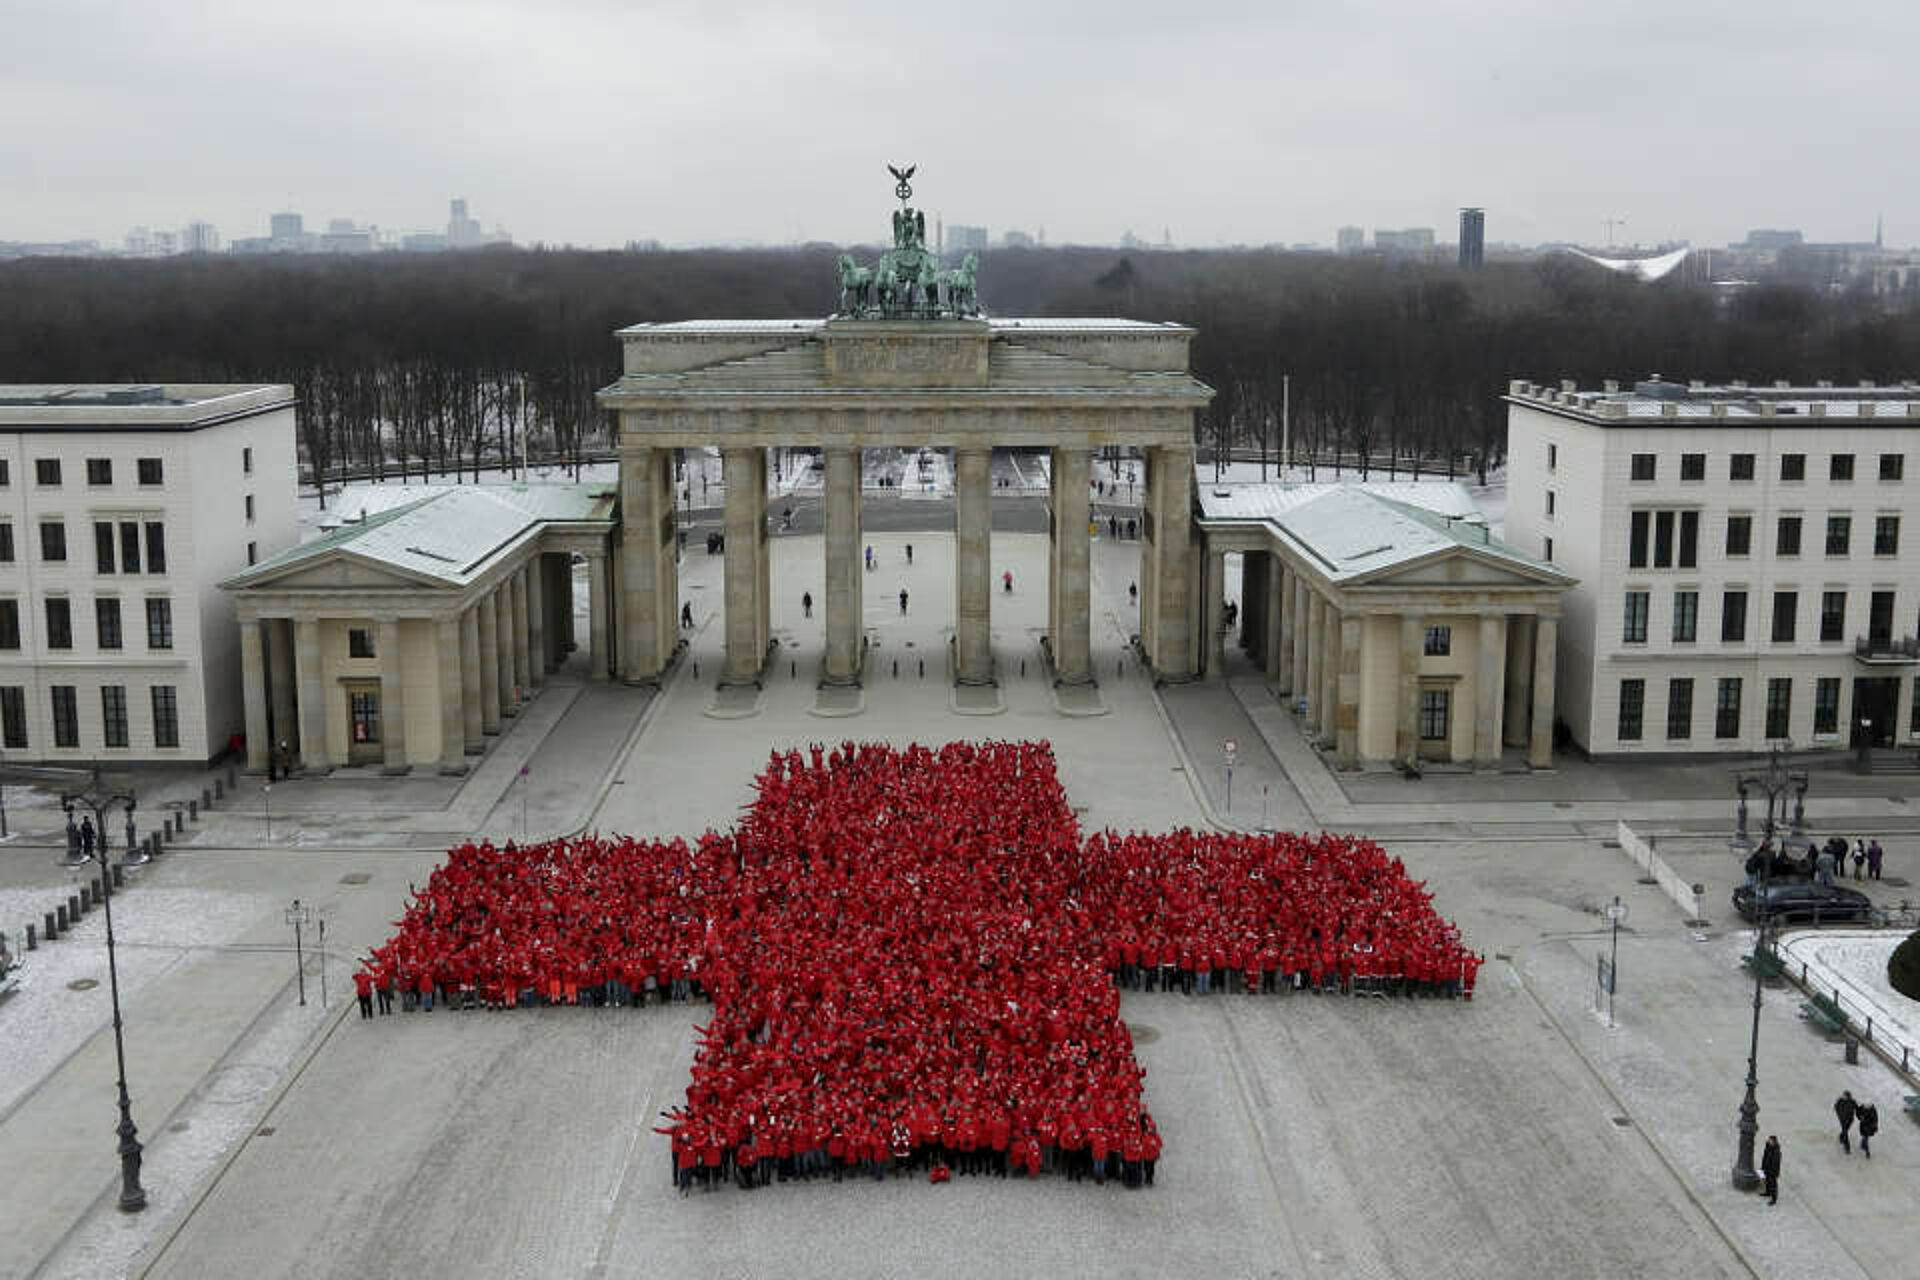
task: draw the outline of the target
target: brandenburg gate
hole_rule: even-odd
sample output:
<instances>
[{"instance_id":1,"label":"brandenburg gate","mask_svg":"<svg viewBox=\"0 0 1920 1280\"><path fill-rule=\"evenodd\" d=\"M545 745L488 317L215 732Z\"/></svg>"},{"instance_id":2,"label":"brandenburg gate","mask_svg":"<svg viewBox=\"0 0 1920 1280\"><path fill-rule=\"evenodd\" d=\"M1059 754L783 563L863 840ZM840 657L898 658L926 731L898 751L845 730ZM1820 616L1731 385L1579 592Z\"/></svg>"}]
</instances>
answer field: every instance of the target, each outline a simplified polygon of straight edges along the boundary
<instances>
[{"instance_id":1,"label":"brandenburg gate","mask_svg":"<svg viewBox=\"0 0 1920 1280\"><path fill-rule=\"evenodd\" d=\"M1094 451L1104 446L1138 447L1147 459L1137 632L1155 675L1176 681L1193 675L1198 581L1191 542L1194 414L1213 394L1187 371L1191 328L1127 320L986 318L974 299L974 259L944 271L924 244L924 216L910 207L909 169L897 176L893 246L872 269L840 260L840 312L828 319L687 321L642 324L620 330L624 375L597 396L618 417L622 529L615 551L617 670L626 681L655 680L674 659L679 644L674 450L718 446L724 466L724 686L758 683L770 652L766 449L777 446L818 447L825 462L825 684L858 684L863 676L861 449L896 445L952 449L956 488L955 621L950 670L959 684L993 684L990 454L995 446L1047 447L1052 461L1047 645L1058 683L1091 684L1090 491Z\"/></svg>"}]
</instances>

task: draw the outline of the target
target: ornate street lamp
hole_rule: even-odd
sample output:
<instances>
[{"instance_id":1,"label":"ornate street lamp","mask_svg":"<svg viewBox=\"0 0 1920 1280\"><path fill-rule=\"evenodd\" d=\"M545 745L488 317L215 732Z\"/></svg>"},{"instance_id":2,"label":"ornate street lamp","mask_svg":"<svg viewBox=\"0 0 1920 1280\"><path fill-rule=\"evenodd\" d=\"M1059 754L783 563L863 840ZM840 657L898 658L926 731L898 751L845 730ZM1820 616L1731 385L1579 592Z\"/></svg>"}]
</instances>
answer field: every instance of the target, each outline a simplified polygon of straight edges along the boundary
<instances>
[{"instance_id":1,"label":"ornate street lamp","mask_svg":"<svg viewBox=\"0 0 1920 1280\"><path fill-rule=\"evenodd\" d=\"M122 1016L118 992L116 947L112 908L112 881L107 838L106 814L116 803L125 810L129 838L127 864L137 865L147 859L138 856L133 841L134 794L130 791L114 791L103 785L97 764L86 789L61 794L61 801L67 815L68 855L64 864L71 868L97 863L104 872L101 883L109 966L112 1019L118 1073L119 1143L122 1183L118 1206L123 1212L136 1212L146 1208L146 1194L140 1182L143 1149L132 1117L126 1074ZM72 817L75 805L93 812L97 838L91 850L82 850Z\"/></svg>"},{"instance_id":2,"label":"ornate street lamp","mask_svg":"<svg viewBox=\"0 0 1920 1280\"><path fill-rule=\"evenodd\" d=\"M1744 1097L1739 1109L1737 1152L1731 1175L1735 1188L1752 1191L1762 1183L1754 1163L1754 1146L1757 1133L1757 1048L1763 985L1771 953L1766 932L1771 918L1768 890L1773 860L1783 852L1802 857L1809 843L1804 824L1804 802L1808 781L1807 773L1790 771L1782 753L1791 743L1774 743L1765 770L1745 773L1735 778L1738 795L1736 830L1728 845L1746 861L1756 850L1747 828L1747 803L1749 787L1765 792L1767 805L1758 875L1753 887L1756 931L1752 963L1755 979L1750 1047ZM1787 816L1787 802L1790 792L1794 801L1791 822Z\"/></svg>"}]
</instances>

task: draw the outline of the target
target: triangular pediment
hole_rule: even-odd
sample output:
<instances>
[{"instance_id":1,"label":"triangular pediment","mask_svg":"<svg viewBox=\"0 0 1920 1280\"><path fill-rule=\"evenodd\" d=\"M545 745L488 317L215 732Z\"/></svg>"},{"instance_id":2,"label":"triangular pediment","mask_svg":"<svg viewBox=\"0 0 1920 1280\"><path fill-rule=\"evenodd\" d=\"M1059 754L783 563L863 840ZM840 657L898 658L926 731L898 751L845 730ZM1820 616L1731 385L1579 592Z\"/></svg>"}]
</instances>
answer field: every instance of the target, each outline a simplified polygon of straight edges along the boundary
<instances>
[{"instance_id":1,"label":"triangular pediment","mask_svg":"<svg viewBox=\"0 0 1920 1280\"><path fill-rule=\"evenodd\" d=\"M1523 588L1566 587L1572 584L1562 575L1506 558L1479 554L1469 548L1459 547L1439 551L1411 562L1387 568L1358 580L1369 586Z\"/></svg>"},{"instance_id":2,"label":"triangular pediment","mask_svg":"<svg viewBox=\"0 0 1920 1280\"><path fill-rule=\"evenodd\" d=\"M452 585L387 564L371 561L346 551L329 551L234 585L240 590L315 591L363 590L371 592L401 592L418 593L421 589L446 590Z\"/></svg>"}]
</instances>

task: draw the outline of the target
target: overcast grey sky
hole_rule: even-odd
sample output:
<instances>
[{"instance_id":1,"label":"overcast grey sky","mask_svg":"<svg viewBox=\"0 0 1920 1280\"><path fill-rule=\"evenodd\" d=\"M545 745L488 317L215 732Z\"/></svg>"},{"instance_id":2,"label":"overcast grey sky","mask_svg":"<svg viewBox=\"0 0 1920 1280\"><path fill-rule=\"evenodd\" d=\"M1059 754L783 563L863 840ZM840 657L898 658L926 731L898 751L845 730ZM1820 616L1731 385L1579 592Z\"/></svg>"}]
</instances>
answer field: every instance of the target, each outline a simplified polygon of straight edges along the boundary
<instances>
[{"instance_id":1,"label":"overcast grey sky","mask_svg":"<svg viewBox=\"0 0 1920 1280\"><path fill-rule=\"evenodd\" d=\"M1920 33L1920 6L1847 0L1381 3L1352 0L860 3L646 3L641 0L138 0L0 0L0 239L95 237L116 246L129 227L210 219L226 237L264 234L269 213L282 208L406 229L444 229L447 198L465 194L482 223L553 243L884 238L892 199L884 161L918 162L917 205L952 222L1046 230L1048 242L1114 242L1124 230L1186 244L1331 241L1336 225L1433 226L1449 240L1459 204L1487 206L1489 240L1603 242L1602 219L1625 217L1622 240L1724 243L1753 227L1801 227L1811 239L1867 239L1884 211L1889 244L1920 241L1910 54Z\"/></svg>"}]
</instances>

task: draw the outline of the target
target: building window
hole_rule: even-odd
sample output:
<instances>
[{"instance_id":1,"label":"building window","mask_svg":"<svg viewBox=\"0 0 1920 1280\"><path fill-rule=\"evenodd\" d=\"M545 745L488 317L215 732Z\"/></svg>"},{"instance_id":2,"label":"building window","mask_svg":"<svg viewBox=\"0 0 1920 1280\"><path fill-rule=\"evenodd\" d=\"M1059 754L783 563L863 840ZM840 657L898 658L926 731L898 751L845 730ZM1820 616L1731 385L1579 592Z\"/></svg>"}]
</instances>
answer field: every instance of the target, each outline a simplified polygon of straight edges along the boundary
<instances>
[{"instance_id":1,"label":"building window","mask_svg":"<svg viewBox=\"0 0 1920 1280\"><path fill-rule=\"evenodd\" d=\"M1771 639L1776 643L1792 643L1795 637L1797 605L1797 593L1793 591L1775 591L1773 599L1773 613Z\"/></svg>"},{"instance_id":2,"label":"building window","mask_svg":"<svg viewBox=\"0 0 1920 1280\"><path fill-rule=\"evenodd\" d=\"M1623 642L1631 644L1643 644L1647 642L1649 598L1648 591L1628 591L1625 596L1623 627Z\"/></svg>"},{"instance_id":3,"label":"building window","mask_svg":"<svg viewBox=\"0 0 1920 1280\"><path fill-rule=\"evenodd\" d=\"M1672 564L1673 541L1675 513L1671 511L1661 511L1654 514L1654 551L1653 562L1655 568L1669 568Z\"/></svg>"},{"instance_id":4,"label":"building window","mask_svg":"<svg viewBox=\"0 0 1920 1280\"><path fill-rule=\"evenodd\" d=\"M1723 595L1721 639L1723 643L1743 643L1745 638L1747 607L1747 592L1743 590L1727 590Z\"/></svg>"},{"instance_id":5,"label":"building window","mask_svg":"<svg viewBox=\"0 0 1920 1280\"><path fill-rule=\"evenodd\" d=\"M1847 515L1830 515L1827 519L1826 529L1825 552L1829 557L1843 557L1849 554L1851 520Z\"/></svg>"},{"instance_id":6,"label":"building window","mask_svg":"<svg viewBox=\"0 0 1920 1280\"><path fill-rule=\"evenodd\" d=\"M1649 453L1638 453L1631 456L1631 480L1636 481L1653 481L1656 477L1656 455Z\"/></svg>"},{"instance_id":7,"label":"building window","mask_svg":"<svg viewBox=\"0 0 1920 1280\"><path fill-rule=\"evenodd\" d=\"M1421 693L1420 714L1420 738L1426 741L1445 741L1449 736L1450 702L1450 691L1443 689L1423 689Z\"/></svg>"},{"instance_id":8,"label":"building window","mask_svg":"<svg viewBox=\"0 0 1920 1280\"><path fill-rule=\"evenodd\" d=\"M159 458L139 458L137 462L137 479L140 486L155 487L163 484L163 461Z\"/></svg>"},{"instance_id":9,"label":"building window","mask_svg":"<svg viewBox=\"0 0 1920 1280\"><path fill-rule=\"evenodd\" d=\"M372 744L381 742L380 696L374 692L352 692L350 696L350 725L351 741L355 744Z\"/></svg>"},{"instance_id":10,"label":"building window","mask_svg":"<svg viewBox=\"0 0 1920 1280\"><path fill-rule=\"evenodd\" d=\"M96 571L100 574L113 574L115 570L115 542L114 525L110 522L95 522L94 527L96 546Z\"/></svg>"},{"instance_id":11,"label":"building window","mask_svg":"<svg viewBox=\"0 0 1920 1280\"><path fill-rule=\"evenodd\" d=\"M95 599L96 613L96 632L97 648L104 650L120 650L123 646L120 601L117 597L102 596Z\"/></svg>"},{"instance_id":12,"label":"building window","mask_svg":"<svg viewBox=\"0 0 1920 1280\"><path fill-rule=\"evenodd\" d=\"M178 713L175 686L156 685L151 687L154 742L155 747L179 747Z\"/></svg>"},{"instance_id":13,"label":"building window","mask_svg":"<svg viewBox=\"0 0 1920 1280\"><path fill-rule=\"evenodd\" d=\"M60 459L35 459L35 469L36 483L42 487L57 487L62 484Z\"/></svg>"},{"instance_id":14,"label":"building window","mask_svg":"<svg viewBox=\"0 0 1920 1280\"><path fill-rule=\"evenodd\" d=\"M127 521L120 524L119 528L120 538L121 560L123 571L130 574L140 573L141 561L141 535L139 522Z\"/></svg>"},{"instance_id":15,"label":"building window","mask_svg":"<svg viewBox=\"0 0 1920 1280\"><path fill-rule=\"evenodd\" d=\"M170 598L149 598L145 603L148 635L148 649L153 650L170 650L173 646L173 631Z\"/></svg>"},{"instance_id":16,"label":"building window","mask_svg":"<svg viewBox=\"0 0 1920 1280\"><path fill-rule=\"evenodd\" d=\"M247 544L247 563L250 567L258 562L257 541L249 541Z\"/></svg>"},{"instance_id":17,"label":"building window","mask_svg":"<svg viewBox=\"0 0 1920 1280\"><path fill-rule=\"evenodd\" d=\"M1675 678L1669 680L1666 735L1669 740L1685 740L1691 737L1691 724L1693 684L1692 678Z\"/></svg>"},{"instance_id":18,"label":"building window","mask_svg":"<svg viewBox=\"0 0 1920 1280\"><path fill-rule=\"evenodd\" d=\"M18 599L0 599L0 650L18 651L21 646L20 619L20 608Z\"/></svg>"},{"instance_id":19,"label":"building window","mask_svg":"<svg viewBox=\"0 0 1920 1280\"><path fill-rule=\"evenodd\" d=\"M67 557L64 524L55 520L40 523L40 530L43 560L49 562L64 562Z\"/></svg>"},{"instance_id":20,"label":"building window","mask_svg":"<svg viewBox=\"0 0 1920 1280\"><path fill-rule=\"evenodd\" d=\"M1698 592L1693 590L1682 590L1674 592L1673 605L1672 639L1678 643L1693 643L1697 637Z\"/></svg>"},{"instance_id":21,"label":"building window","mask_svg":"<svg viewBox=\"0 0 1920 1280\"><path fill-rule=\"evenodd\" d=\"M1681 511L1679 518L1679 539L1678 564L1681 568L1697 568L1698 555L1699 511Z\"/></svg>"},{"instance_id":22,"label":"building window","mask_svg":"<svg viewBox=\"0 0 1920 1280\"><path fill-rule=\"evenodd\" d=\"M1771 740L1790 738L1791 678L1776 678L1768 679L1765 712L1765 736Z\"/></svg>"},{"instance_id":23,"label":"building window","mask_svg":"<svg viewBox=\"0 0 1920 1280\"><path fill-rule=\"evenodd\" d=\"M1738 738L1740 729L1741 709L1741 677L1718 679L1715 722L1715 737L1721 739Z\"/></svg>"},{"instance_id":24,"label":"building window","mask_svg":"<svg viewBox=\"0 0 1920 1280\"><path fill-rule=\"evenodd\" d=\"M25 691L23 686L0 687L0 742L8 749L24 749L28 746L25 707Z\"/></svg>"},{"instance_id":25,"label":"building window","mask_svg":"<svg viewBox=\"0 0 1920 1280\"><path fill-rule=\"evenodd\" d=\"M255 502L254 495L248 493L244 498L244 514L246 522L250 524L255 521ZM1551 507L1551 501L1548 506Z\"/></svg>"},{"instance_id":26,"label":"building window","mask_svg":"<svg viewBox=\"0 0 1920 1280\"><path fill-rule=\"evenodd\" d=\"M1554 556L1553 538L1548 536L1543 539L1544 547L1543 560L1548 563L1552 563Z\"/></svg>"},{"instance_id":27,"label":"building window","mask_svg":"<svg viewBox=\"0 0 1920 1280\"><path fill-rule=\"evenodd\" d=\"M47 632L46 639L48 650L71 650L73 644L70 600L64 597L50 597L45 600L45 611Z\"/></svg>"},{"instance_id":28,"label":"building window","mask_svg":"<svg viewBox=\"0 0 1920 1280\"><path fill-rule=\"evenodd\" d=\"M1556 499L1555 492L1549 489L1545 491L1545 514L1549 517L1554 516Z\"/></svg>"},{"instance_id":29,"label":"building window","mask_svg":"<svg viewBox=\"0 0 1920 1280\"><path fill-rule=\"evenodd\" d=\"M1829 460L1829 480L1839 482L1852 481L1854 477L1854 454L1832 454Z\"/></svg>"},{"instance_id":30,"label":"building window","mask_svg":"<svg viewBox=\"0 0 1920 1280\"><path fill-rule=\"evenodd\" d=\"M1630 516L1629 561L1629 568L1643 568L1647 566L1651 513L1646 511L1633 511Z\"/></svg>"},{"instance_id":31,"label":"building window","mask_svg":"<svg viewBox=\"0 0 1920 1280\"><path fill-rule=\"evenodd\" d=\"M1620 681L1617 737L1623 741L1638 741L1642 738L1645 682L1641 679L1627 679Z\"/></svg>"},{"instance_id":32,"label":"building window","mask_svg":"<svg viewBox=\"0 0 1920 1280\"><path fill-rule=\"evenodd\" d=\"M1895 593L1891 591L1875 591L1870 593L1870 613L1868 627L1868 640L1872 652L1886 652L1891 647Z\"/></svg>"},{"instance_id":33,"label":"building window","mask_svg":"<svg viewBox=\"0 0 1920 1280\"><path fill-rule=\"evenodd\" d=\"M10 486L10 460L4 459L0 459L0 487L6 487Z\"/></svg>"},{"instance_id":34,"label":"building window","mask_svg":"<svg viewBox=\"0 0 1920 1280\"><path fill-rule=\"evenodd\" d=\"M1794 453L1780 455L1780 479L1784 482L1796 482L1805 480L1805 454Z\"/></svg>"},{"instance_id":35,"label":"building window","mask_svg":"<svg viewBox=\"0 0 1920 1280\"><path fill-rule=\"evenodd\" d=\"M1750 555L1751 544L1752 517L1748 515L1730 515L1727 519L1726 529L1725 552L1729 557Z\"/></svg>"},{"instance_id":36,"label":"building window","mask_svg":"<svg viewBox=\"0 0 1920 1280\"><path fill-rule=\"evenodd\" d=\"M1874 545L1874 555L1879 556L1893 556L1898 554L1900 517L1896 515L1883 515L1875 517Z\"/></svg>"},{"instance_id":37,"label":"building window","mask_svg":"<svg viewBox=\"0 0 1920 1280\"><path fill-rule=\"evenodd\" d=\"M1846 593L1842 591L1827 591L1822 594L1819 638L1822 643L1840 642L1843 638L1844 630Z\"/></svg>"},{"instance_id":38,"label":"building window","mask_svg":"<svg viewBox=\"0 0 1920 1280\"><path fill-rule=\"evenodd\" d=\"M128 729L125 685L106 685L101 687L102 705L103 740L106 747L128 747Z\"/></svg>"},{"instance_id":39,"label":"building window","mask_svg":"<svg viewBox=\"0 0 1920 1280\"><path fill-rule=\"evenodd\" d=\"M1797 516L1781 516L1777 520L1776 555L1782 557L1793 557L1800 555L1801 529L1802 519Z\"/></svg>"},{"instance_id":40,"label":"building window","mask_svg":"<svg viewBox=\"0 0 1920 1280\"><path fill-rule=\"evenodd\" d=\"M1735 453L1730 456L1729 465L1729 480L1736 482L1749 482L1755 480L1755 455L1751 453Z\"/></svg>"},{"instance_id":41,"label":"building window","mask_svg":"<svg viewBox=\"0 0 1920 1280\"><path fill-rule=\"evenodd\" d=\"M145 526L147 561L147 572L154 574L162 574L166 572L166 560L164 526L162 522L148 521Z\"/></svg>"},{"instance_id":42,"label":"building window","mask_svg":"<svg viewBox=\"0 0 1920 1280\"><path fill-rule=\"evenodd\" d=\"M15 559L13 527L10 522L0 521L0 563L12 563Z\"/></svg>"},{"instance_id":43,"label":"building window","mask_svg":"<svg viewBox=\"0 0 1920 1280\"><path fill-rule=\"evenodd\" d=\"M372 658L376 656L372 630L354 627L348 631L349 653L350 658ZM1428 652L1432 653L1431 638L1434 628L1428 628Z\"/></svg>"},{"instance_id":44,"label":"building window","mask_svg":"<svg viewBox=\"0 0 1920 1280\"><path fill-rule=\"evenodd\" d=\"M242 454L243 474L250 475L253 473L253 451L251 447L243 447Z\"/></svg>"},{"instance_id":45,"label":"building window","mask_svg":"<svg viewBox=\"0 0 1920 1280\"><path fill-rule=\"evenodd\" d=\"M85 463L88 486L104 487L112 485L112 463L110 459L102 458L88 458Z\"/></svg>"},{"instance_id":46,"label":"building window","mask_svg":"<svg viewBox=\"0 0 1920 1280\"><path fill-rule=\"evenodd\" d=\"M1883 481L1898 481L1903 479L1904 467L1904 453L1879 454L1878 465L1879 479Z\"/></svg>"},{"instance_id":47,"label":"building window","mask_svg":"<svg viewBox=\"0 0 1920 1280\"><path fill-rule=\"evenodd\" d=\"M1682 453L1680 461L1680 481L1704 481L1706 456L1702 453Z\"/></svg>"},{"instance_id":48,"label":"building window","mask_svg":"<svg viewBox=\"0 0 1920 1280\"><path fill-rule=\"evenodd\" d=\"M1913 685L1912 701L1910 708L1910 717L1909 736L1920 737L1920 680L1914 680Z\"/></svg>"},{"instance_id":49,"label":"building window","mask_svg":"<svg viewBox=\"0 0 1920 1280\"><path fill-rule=\"evenodd\" d=\"M56 685L50 687L51 706L55 746L61 748L74 748L78 746L77 700L75 687L68 685Z\"/></svg>"},{"instance_id":50,"label":"building window","mask_svg":"<svg viewBox=\"0 0 1920 1280\"><path fill-rule=\"evenodd\" d=\"M1816 691L1814 721L1814 734L1819 735L1837 735L1839 731L1838 723L1841 681L1839 677L1821 677L1816 682Z\"/></svg>"}]
</instances>

